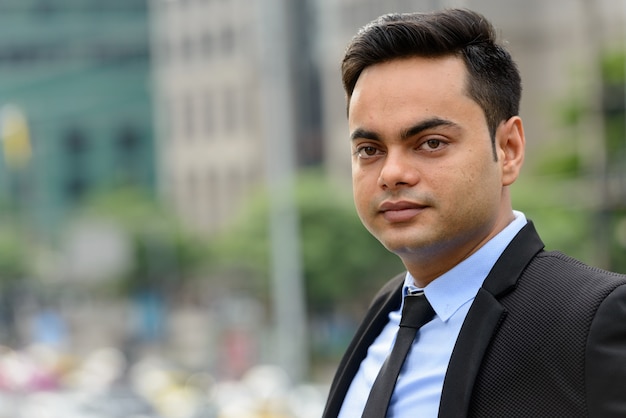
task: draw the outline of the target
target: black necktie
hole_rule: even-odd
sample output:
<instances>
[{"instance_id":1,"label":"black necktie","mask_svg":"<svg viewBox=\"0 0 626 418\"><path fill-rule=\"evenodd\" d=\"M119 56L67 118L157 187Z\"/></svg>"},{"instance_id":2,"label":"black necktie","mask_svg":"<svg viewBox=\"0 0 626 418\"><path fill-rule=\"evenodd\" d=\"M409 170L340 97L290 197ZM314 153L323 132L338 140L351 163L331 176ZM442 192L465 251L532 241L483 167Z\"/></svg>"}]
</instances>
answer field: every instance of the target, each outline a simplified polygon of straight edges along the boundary
<instances>
[{"instance_id":1,"label":"black necktie","mask_svg":"<svg viewBox=\"0 0 626 418\"><path fill-rule=\"evenodd\" d=\"M392 350L382 366L371 389L362 418L384 418L400 371L414 339L419 328L433 318L434 312L422 291L421 293L405 296L399 330Z\"/></svg>"}]
</instances>

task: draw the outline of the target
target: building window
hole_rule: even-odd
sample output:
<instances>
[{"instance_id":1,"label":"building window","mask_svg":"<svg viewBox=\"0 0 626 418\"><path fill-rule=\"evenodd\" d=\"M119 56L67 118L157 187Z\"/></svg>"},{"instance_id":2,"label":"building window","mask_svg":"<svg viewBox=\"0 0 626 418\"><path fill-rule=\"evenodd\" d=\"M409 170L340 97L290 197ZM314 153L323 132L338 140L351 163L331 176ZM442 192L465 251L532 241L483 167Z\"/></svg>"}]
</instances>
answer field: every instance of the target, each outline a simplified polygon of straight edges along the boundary
<instances>
[{"instance_id":1,"label":"building window","mask_svg":"<svg viewBox=\"0 0 626 418\"><path fill-rule=\"evenodd\" d=\"M204 131L208 138L215 133L215 107L213 101L213 95L211 91L206 91L204 95L204 102L203 121Z\"/></svg>"},{"instance_id":2,"label":"building window","mask_svg":"<svg viewBox=\"0 0 626 418\"><path fill-rule=\"evenodd\" d=\"M244 132L248 133L255 132L256 120L258 112L258 107L256 91L250 82L248 89L247 87L241 101L241 117L240 124Z\"/></svg>"},{"instance_id":3,"label":"building window","mask_svg":"<svg viewBox=\"0 0 626 418\"><path fill-rule=\"evenodd\" d=\"M121 182L127 184L139 184L141 179L142 164L140 162L142 161L140 153L141 145L141 136L133 124L127 123L120 128L115 140L115 152L117 156L118 170Z\"/></svg>"},{"instance_id":4,"label":"building window","mask_svg":"<svg viewBox=\"0 0 626 418\"><path fill-rule=\"evenodd\" d=\"M161 101L162 107L158 111L159 118L158 123L158 129L160 129L160 133L163 140L163 142L171 142L173 135L173 113L174 105L172 100L166 100Z\"/></svg>"},{"instance_id":5,"label":"building window","mask_svg":"<svg viewBox=\"0 0 626 418\"><path fill-rule=\"evenodd\" d=\"M200 45L201 43L202 53L205 59L210 59L211 55L212 55L214 46L213 43L213 37L212 35L208 30L201 35Z\"/></svg>"},{"instance_id":6,"label":"building window","mask_svg":"<svg viewBox=\"0 0 626 418\"><path fill-rule=\"evenodd\" d=\"M235 45L235 35L234 31L232 27L223 28L220 34L220 40L221 50L224 55L229 55L234 51Z\"/></svg>"},{"instance_id":7,"label":"building window","mask_svg":"<svg viewBox=\"0 0 626 418\"><path fill-rule=\"evenodd\" d=\"M66 197L73 201L79 200L87 193L88 185L85 177L77 174L75 174L68 177L65 183L65 191Z\"/></svg>"},{"instance_id":8,"label":"building window","mask_svg":"<svg viewBox=\"0 0 626 418\"><path fill-rule=\"evenodd\" d=\"M162 39L159 43L157 47L157 51L158 61L160 65L166 66L170 63L171 59L170 54L171 54L169 41L166 39Z\"/></svg>"},{"instance_id":9,"label":"building window","mask_svg":"<svg viewBox=\"0 0 626 418\"><path fill-rule=\"evenodd\" d=\"M192 208L192 213L194 213L197 206L199 193L198 180L195 172L193 169L189 169L188 173L188 187L187 202L189 202L189 207Z\"/></svg>"},{"instance_id":10,"label":"building window","mask_svg":"<svg viewBox=\"0 0 626 418\"><path fill-rule=\"evenodd\" d=\"M206 182L206 193L208 202L207 211L207 219L209 219L209 223L213 230L217 229L219 222L220 211L219 204L220 200L219 180L217 170L213 167L209 167Z\"/></svg>"},{"instance_id":11,"label":"building window","mask_svg":"<svg viewBox=\"0 0 626 418\"><path fill-rule=\"evenodd\" d=\"M182 48L181 46L183 59L188 62L192 60L194 56L194 47L193 40L189 37L186 36L182 41Z\"/></svg>"},{"instance_id":12,"label":"building window","mask_svg":"<svg viewBox=\"0 0 626 418\"><path fill-rule=\"evenodd\" d=\"M89 145L88 140L84 132L77 128L72 128L66 135L64 138L64 148L67 154L70 158L77 159L81 157L88 149Z\"/></svg>"},{"instance_id":13,"label":"building window","mask_svg":"<svg viewBox=\"0 0 626 418\"><path fill-rule=\"evenodd\" d=\"M88 189L87 170L88 167L87 154L90 147L89 141L85 133L81 129L74 127L69 130L63 138L62 144L66 162L66 178L64 184L65 194L67 198L74 201L78 200L84 196Z\"/></svg>"},{"instance_id":14,"label":"building window","mask_svg":"<svg viewBox=\"0 0 626 418\"><path fill-rule=\"evenodd\" d=\"M223 115L224 124L223 124L225 132L229 132L230 133L236 131L237 115L237 102L233 88L225 88L223 92Z\"/></svg>"},{"instance_id":15,"label":"building window","mask_svg":"<svg viewBox=\"0 0 626 418\"><path fill-rule=\"evenodd\" d=\"M194 96L190 93L184 98L183 115L184 123L185 135L188 139L192 139L195 134L195 115Z\"/></svg>"},{"instance_id":16,"label":"building window","mask_svg":"<svg viewBox=\"0 0 626 418\"><path fill-rule=\"evenodd\" d=\"M117 138L117 147L121 155L132 156L138 151L141 140L141 138L136 128L130 124L126 124L121 128Z\"/></svg>"}]
</instances>

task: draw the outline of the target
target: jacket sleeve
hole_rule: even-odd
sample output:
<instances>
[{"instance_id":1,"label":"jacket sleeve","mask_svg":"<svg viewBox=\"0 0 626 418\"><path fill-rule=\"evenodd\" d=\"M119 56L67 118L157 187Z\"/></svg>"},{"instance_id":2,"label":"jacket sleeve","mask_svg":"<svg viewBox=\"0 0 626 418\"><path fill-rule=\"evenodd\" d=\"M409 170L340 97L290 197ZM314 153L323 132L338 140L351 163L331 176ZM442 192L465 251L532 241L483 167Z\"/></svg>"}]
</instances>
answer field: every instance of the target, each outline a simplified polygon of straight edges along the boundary
<instances>
[{"instance_id":1,"label":"jacket sleeve","mask_svg":"<svg viewBox=\"0 0 626 418\"><path fill-rule=\"evenodd\" d=\"M626 417L626 285L621 285L611 292L600 305L592 322L587 343L586 370L586 385L589 415L592 418L609 418Z\"/></svg>"}]
</instances>

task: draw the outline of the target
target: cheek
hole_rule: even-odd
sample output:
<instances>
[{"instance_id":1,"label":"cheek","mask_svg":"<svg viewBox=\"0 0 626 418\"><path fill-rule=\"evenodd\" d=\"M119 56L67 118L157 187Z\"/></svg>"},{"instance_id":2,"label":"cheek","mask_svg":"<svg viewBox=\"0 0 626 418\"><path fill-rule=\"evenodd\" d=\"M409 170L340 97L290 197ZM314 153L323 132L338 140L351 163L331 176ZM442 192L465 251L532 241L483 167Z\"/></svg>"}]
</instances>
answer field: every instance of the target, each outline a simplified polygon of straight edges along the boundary
<instances>
[{"instance_id":1,"label":"cheek","mask_svg":"<svg viewBox=\"0 0 626 418\"><path fill-rule=\"evenodd\" d=\"M355 204L358 210L363 207L367 206L371 193L368 193L369 188L359 181L355 181L353 184L353 196Z\"/></svg>"},{"instance_id":2,"label":"cheek","mask_svg":"<svg viewBox=\"0 0 626 418\"><path fill-rule=\"evenodd\" d=\"M353 177L353 198L356 210L359 217L364 224L367 224L372 211L373 203L377 189L375 185L371 184L368 177L362 175Z\"/></svg>"},{"instance_id":3,"label":"cheek","mask_svg":"<svg viewBox=\"0 0 626 418\"><path fill-rule=\"evenodd\" d=\"M353 171L352 182L352 186L353 198L357 207L359 206L359 202L363 199L362 194L363 186L360 178Z\"/></svg>"},{"instance_id":4,"label":"cheek","mask_svg":"<svg viewBox=\"0 0 626 418\"><path fill-rule=\"evenodd\" d=\"M466 207L475 203L479 203L483 200L485 191L493 181L490 177L493 177L493 173L482 164L462 164L460 163L438 168L437 172L442 174L430 177L430 188L443 199L439 203L449 206L451 210L458 211L462 207Z\"/></svg>"},{"instance_id":5,"label":"cheek","mask_svg":"<svg viewBox=\"0 0 626 418\"><path fill-rule=\"evenodd\" d=\"M352 170L352 180L353 188L355 196L364 194L369 190L373 190L375 184L371 183L376 180L371 172L358 167L358 165L353 165Z\"/></svg>"},{"instance_id":6,"label":"cheek","mask_svg":"<svg viewBox=\"0 0 626 418\"><path fill-rule=\"evenodd\" d=\"M471 200L476 207L486 207L497 206L500 194L500 188L499 177L496 164L492 160L479 162L479 164L469 169L462 185L460 186L462 194L464 195L463 199ZM465 192L462 191L464 188Z\"/></svg>"}]
</instances>

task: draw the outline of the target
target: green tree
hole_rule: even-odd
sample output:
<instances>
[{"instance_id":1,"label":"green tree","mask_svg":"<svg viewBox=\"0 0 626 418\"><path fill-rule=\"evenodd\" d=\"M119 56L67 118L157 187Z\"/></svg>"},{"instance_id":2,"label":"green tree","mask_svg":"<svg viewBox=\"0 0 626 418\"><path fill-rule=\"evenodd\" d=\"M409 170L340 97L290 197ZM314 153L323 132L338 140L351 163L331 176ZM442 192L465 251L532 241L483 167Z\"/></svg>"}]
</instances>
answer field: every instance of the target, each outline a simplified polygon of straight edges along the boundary
<instances>
[{"instance_id":1,"label":"green tree","mask_svg":"<svg viewBox=\"0 0 626 418\"><path fill-rule=\"evenodd\" d=\"M608 52L603 55L599 64L602 78L598 92L602 108L595 108L589 94L572 90L562 103L556 106L556 121L564 133L562 137L543 142L536 150L520 178L512 190L515 207L524 211L539 227L547 247L559 249L588 263L617 271L626 272L626 163L626 134L624 77L625 71L624 65L626 57L623 52ZM586 117L597 111L604 128L604 137L589 137L582 128L585 124ZM584 154L584 149L591 149L597 155L592 158ZM604 189L605 193L599 193L598 188Z\"/></svg>"},{"instance_id":2,"label":"green tree","mask_svg":"<svg viewBox=\"0 0 626 418\"><path fill-rule=\"evenodd\" d=\"M79 210L78 218L105 220L112 223L121 229L129 239L132 253L132 261L128 270L116 282L123 293L131 294L160 287L176 288L195 276L207 261L207 247L203 240L183 226L179 219L152 195L140 189L130 188L122 188L92 196Z\"/></svg>"},{"instance_id":3,"label":"green tree","mask_svg":"<svg viewBox=\"0 0 626 418\"><path fill-rule=\"evenodd\" d=\"M0 205L0 338L8 344L19 344L19 334L16 327L16 308L21 302L20 297L20 290L28 281L31 270L31 264L35 251L35 247L31 243L18 213L3 205Z\"/></svg>"},{"instance_id":4,"label":"green tree","mask_svg":"<svg viewBox=\"0 0 626 418\"><path fill-rule=\"evenodd\" d=\"M0 282L4 283L22 279L28 274L28 263L26 239L15 226L5 222L0 222L0 254Z\"/></svg>"}]
</instances>

